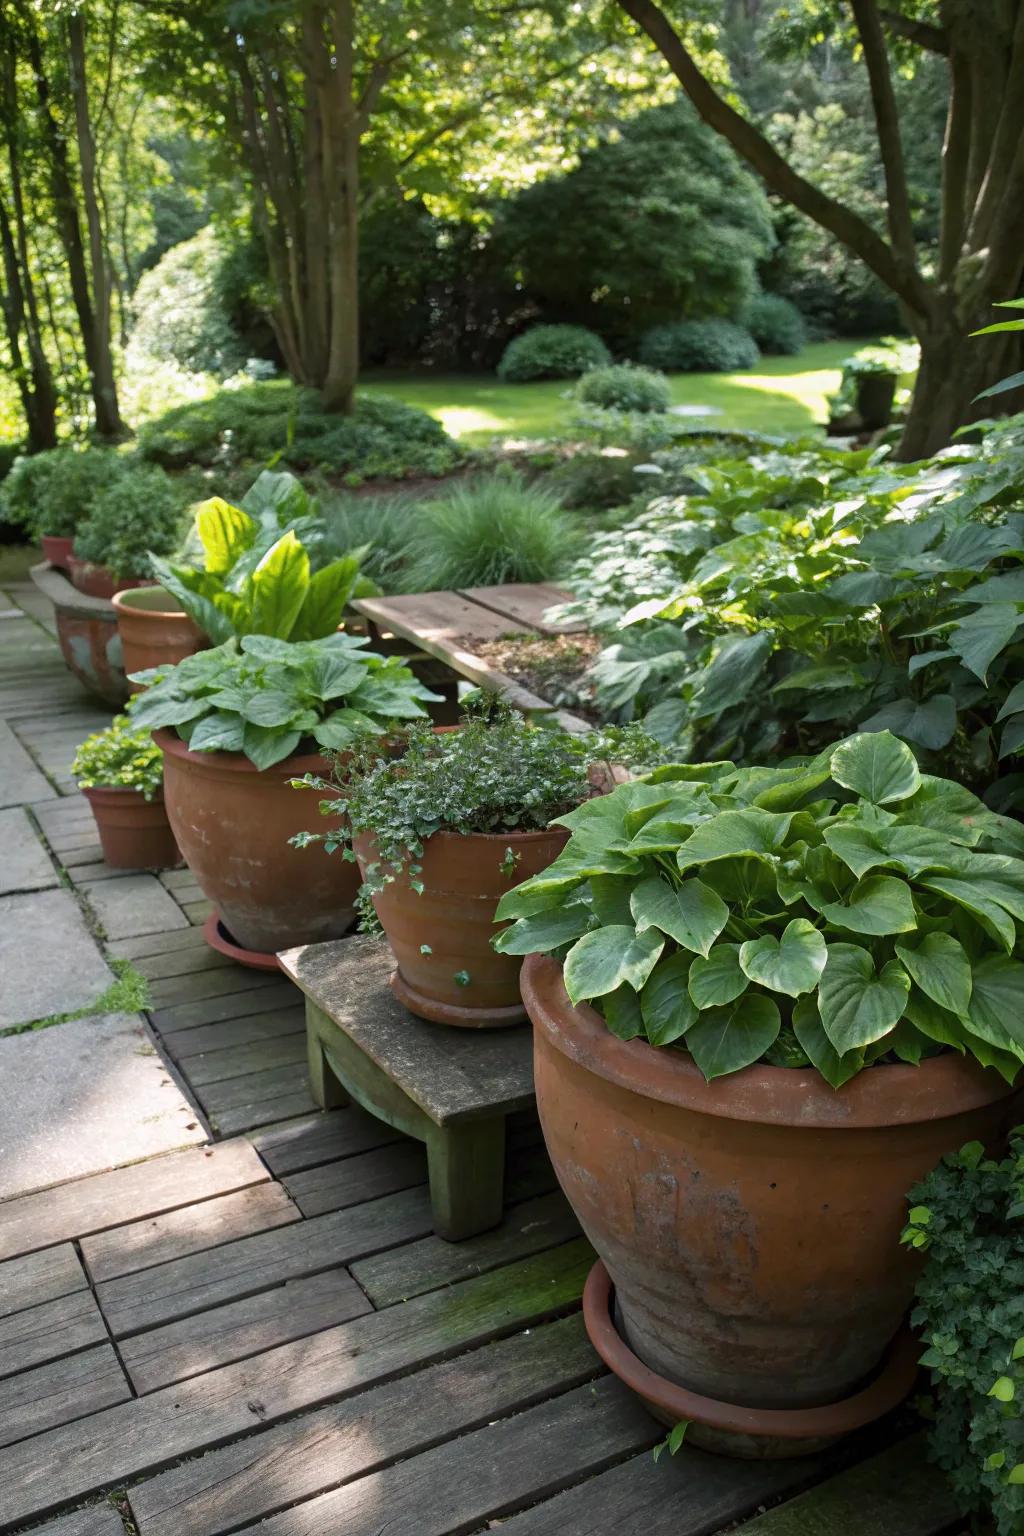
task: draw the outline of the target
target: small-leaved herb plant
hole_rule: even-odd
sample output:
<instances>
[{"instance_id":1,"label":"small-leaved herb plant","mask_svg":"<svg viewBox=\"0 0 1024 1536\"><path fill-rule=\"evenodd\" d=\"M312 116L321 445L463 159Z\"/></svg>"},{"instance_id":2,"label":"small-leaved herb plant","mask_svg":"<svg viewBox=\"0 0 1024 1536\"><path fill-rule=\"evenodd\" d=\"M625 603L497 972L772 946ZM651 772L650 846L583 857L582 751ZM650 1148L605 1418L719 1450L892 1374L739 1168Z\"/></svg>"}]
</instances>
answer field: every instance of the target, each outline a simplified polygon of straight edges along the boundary
<instances>
[{"instance_id":1,"label":"small-leaved herb plant","mask_svg":"<svg viewBox=\"0 0 1024 1536\"><path fill-rule=\"evenodd\" d=\"M162 752L152 739L148 730L122 714L115 717L110 726L89 736L79 746L72 764L72 772L81 788L119 788L136 790L149 802L162 793L163 763Z\"/></svg>"},{"instance_id":2,"label":"small-leaved herb plant","mask_svg":"<svg viewBox=\"0 0 1024 1536\"><path fill-rule=\"evenodd\" d=\"M932 1408L929 1436L931 1455L945 1471L965 1513L990 1517L998 1536L1018 1536L1024 1526L1024 1130L1020 1128L1011 1142L1010 1154L1001 1161L987 1159L981 1143L972 1143L947 1158L910 1193L911 1207L903 1242L928 1254L911 1319L927 1346L920 1363L931 1372Z\"/></svg>"},{"instance_id":3,"label":"small-leaved herb plant","mask_svg":"<svg viewBox=\"0 0 1024 1536\"><path fill-rule=\"evenodd\" d=\"M990 811L960 784L921 773L909 747L887 732L856 735L809 760L776 768L737 768L730 762L667 766L557 818L573 835L555 863L502 898L497 918L518 920L494 941L503 953L549 952L562 957L565 988L573 1003L592 1000L615 1036L686 1048L708 1081L760 1061L784 1067L813 1067L835 1088L880 1059L913 1063L947 1048L967 1053L1013 1082L1024 1059L1024 968L1016 924L1024 917L1024 826Z\"/></svg>"},{"instance_id":4,"label":"small-leaved herb plant","mask_svg":"<svg viewBox=\"0 0 1024 1536\"><path fill-rule=\"evenodd\" d=\"M636 727L579 735L532 725L512 707L486 699L469 708L459 729L437 732L426 724L414 724L396 736L388 757L370 742L357 749L340 766L337 783L309 776L298 782L327 792L319 809L333 821L330 833L301 833L292 840L299 847L318 841L354 860L352 837L363 832L374 835L377 859L366 870L359 901L365 927L375 928L370 898L405 872L414 890L423 890L418 878L424 842L437 831L496 834L538 831L595 793L588 772L592 764L658 761L662 750ZM506 850L507 874L515 874L515 852Z\"/></svg>"},{"instance_id":5,"label":"small-leaved herb plant","mask_svg":"<svg viewBox=\"0 0 1024 1536\"><path fill-rule=\"evenodd\" d=\"M289 642L262 635L251 635L190 656L173 667L149 669L132 676L147 687L128 706L134 725L140 729L173 728L194 752L243 752L258 769L270 768L309 742L312 749L349 750L364 738L379 739L395 721L425 717L424 703L438 700L398 658L386 658L365 649L367 639L336 632L315 642Z\"/></svg>"}]
</instances>

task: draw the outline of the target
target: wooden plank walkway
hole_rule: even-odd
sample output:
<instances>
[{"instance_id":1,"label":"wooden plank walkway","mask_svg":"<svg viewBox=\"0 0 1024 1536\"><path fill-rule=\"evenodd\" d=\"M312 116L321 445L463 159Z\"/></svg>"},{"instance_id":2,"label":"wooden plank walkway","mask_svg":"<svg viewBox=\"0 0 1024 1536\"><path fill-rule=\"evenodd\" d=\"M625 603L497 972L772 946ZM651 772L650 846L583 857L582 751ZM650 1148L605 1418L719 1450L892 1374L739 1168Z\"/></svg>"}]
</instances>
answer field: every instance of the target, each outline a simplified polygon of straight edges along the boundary
<instances>
[{"instance_id":1,"label":"wooden plank walkway","mask_svg":"<svg viewBox=\"0 0 1024 1536\"><path fill-rule=\"evenodd\" d=\"M949 1536L961 1526L937 1475L927 1467L909 1415L823 1457L767 1465L712 1457L689 1447L654 1464L650 1451L663 1432L603 1368L586 1339L578 1304L591 1256L555 1183L531 1112L510 1119L504 1224L455 1246L433 1236L422 1147L355 1108L313 1113L304 1078L302 1007L287 980L242 970L205 948L199 928L207 908L187 871L123 877L103 867L90 814L70 786L67 768L73 741L107 717L67 686L44 631L10 689L0 666L0 703L35 827L70 887L103 918L102 952L134 966L151 988L149 1019L169 1067L189 1093L210 1141L0 1202L0 1532L35 1531L41 1536L465 1536L497 1530L512 1536L701 1536L729 1529L760 1536Z\"/></svg>"}]
</instances>

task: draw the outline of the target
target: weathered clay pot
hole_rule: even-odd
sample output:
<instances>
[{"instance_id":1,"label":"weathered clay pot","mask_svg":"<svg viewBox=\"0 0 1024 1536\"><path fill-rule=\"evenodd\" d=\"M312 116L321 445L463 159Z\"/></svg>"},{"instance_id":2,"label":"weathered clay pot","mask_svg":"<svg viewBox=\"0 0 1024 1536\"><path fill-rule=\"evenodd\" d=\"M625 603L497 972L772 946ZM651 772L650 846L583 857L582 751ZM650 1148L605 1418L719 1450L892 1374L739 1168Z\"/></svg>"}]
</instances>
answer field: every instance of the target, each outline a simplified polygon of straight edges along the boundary
<instances>
[{"instance_id":1,"label":"weathered clay pot","mask_svg":"<svg viewBox=\"0 0 1024 1536\"><path fill-rule=\"evenodd\" d=\"M563 848L569 834L562 827L526 833L473 834L439 831L425 841L419 876L425 889L417 894L404 873L374 898L374 906L399 966L391 986L403 1004L419 1017L456 1026L484 1028L521 1022L526 1017L519 991L520 959L495 953L490 942L495 933L494 913L501 896L514 885L547 867ZM373 861L375 843L369 833L355 837L354 846L361 869ZM501 867L509 847L518 856L512 868ZM462 985L455 976L469 976Z\"/></svg>"},{"instance_id":2,"label":"weathered clay pot","mask_svg":"<svg viewBox=\"0 0 1024 1536\"><path fill-rule=\"evenodd\" d=\"M832 1405L856 1392L876 1370L909 1305L918 1265L899 1243L909 1188L947 1153L974 1139L993 1145L1021 1114L1024 1090L1012 1090L995 1074L952 1052L911 1065L875 1066L835 1092L814 1072L757 1065L707 1084L687 1053L615 1038L592 1007L570 1005L557 962L534 954L523 966L522 991L535 1031L535 1079L539 1114L558 1180L614 1283L620 1332L639 1360L663 1377L720 1403L771 1409Z\"/></svg>"},{"instance_id":3,"label":"weathered clay pot","mask_svg":"<svg viewBox=\"0 0 1024 1536\"><path fill-rule=\"evenodd\" d=\"M290 788L290 780L306 773L327 774L330 765L317 753L293 756L267 770L257 770L243 754L220 752L194 753L170 730L159 730L153 736L164 753L164 795L169 819L182 854L208 899L215 905L233 939L243 948L264 953L340 937L353 925L359 879L355 866L337 854L329 857L319 845L303 850L292 847L287 839L317 823L317 796Z\"/></svg>"},{"instance_id":4,"label":"weathered clay pot","mask_svg":"<svg viewBox=\"0 0 1024 1536\"><path fill-rule=\"evenodd\" d=\"M142 578L130 578L118 580L107 567L85 561L72 552L67 559L67 569L73 586L80 592L88 596L110 600L117 592L155 584Z\"/></svg>"},{"instance_id":5,"label":"weathered clay pot","mask_svg":"<svg viewBox=\"0 0 1024 1536\"><path fill-rule=\"evenodd\" d=\"M122 646L125 670L128 675L157 666L172 666L209 645L208 639L187 614L177 606L176 600L160 586L140 586L116 592L112 599Z\"/></svg>"},{"instance_id":6,"label":"weathered clay pot","mask_svg":"<svg viewBox=\"0 0 1024 1536\"><path fill-rule=\"evenodd\" d=\"M96 821L105 862L112 867L127 869L173 868L181 862L181 856L170 826L162 796L148 802L139 791L131 788L97 786L81 789L91 806Z\"/></svg>"},{"instance_id":7,"label":"weathered clay pot","mask_svg":"<svg viewBox=\"0 0 1024 1536\"><path fill-rule=\"evenodd\" d=\"M66 571L73 549L73 537L47 535L43 534L41 538L43 556L50 565L57 570Z\"/></svg>"},{"instance_id":8,"label":"weathered clay pot","mask_svg":"<svg viewBox=\"0 0 1024 1536\"><path fill-rule=\"evenodd\" d=\"M82 611L71 605L55 609L57 635L63 656L69 668L89 691L114 707L122 706L130 694L121 659L121 646L112 609L106 604L107 613Z\"/></svg>"}]
</instances>

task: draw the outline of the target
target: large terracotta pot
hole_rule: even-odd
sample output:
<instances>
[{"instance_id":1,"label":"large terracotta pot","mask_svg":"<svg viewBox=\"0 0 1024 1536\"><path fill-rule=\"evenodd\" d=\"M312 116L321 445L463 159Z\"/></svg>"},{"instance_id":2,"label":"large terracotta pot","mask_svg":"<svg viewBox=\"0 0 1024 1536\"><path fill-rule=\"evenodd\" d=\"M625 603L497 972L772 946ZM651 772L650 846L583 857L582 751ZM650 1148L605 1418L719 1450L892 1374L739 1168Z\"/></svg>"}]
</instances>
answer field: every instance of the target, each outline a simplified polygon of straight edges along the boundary
<instances>
[{"instance_id":1,"label":"large terracotta pot","mask_svg":"<svg viewBox=\"0 0 1024 1536\"><path fill-rule=\"evenodd\" d=\"M84 595L110 600L117 592L154 584L142 578L127 578L119 581L107 567L87 562L72 552L67 559L67 569L73 586Z\"/></svg>"},{"instance_id":2,"label":"large terracotta pot","mask_svg":"<svg viewBox=\"0 0 1024 1536\"><path fill-rule=\"evenodd\" d=\"M42 553L47 562L55 569L63 571L68 569L68 563L73 551L73 537L48 535L44 534L41 538Z\"/></svg>"},{"instance_id":3,"label":"large terracotta pot","mask_svg":"<svg viewBox=\"0 0 1024 1536\"><path fill-rule=\"evenodd\" d=\"M164 752L164 794L169 820L184 858L235 941L247 950L265 953L342 936L353 923L359 879L355 866L338 855L328 856L319 844L303 851L288 844L291 835L315 827L319 819L315 793L291 789L290 780L308 773L326 775L330 765L318 754L295 755L267 770L257 770L243 754L220 752L194 753L170 730L158 730L153 737Z\"/></svg>"},{"instance_id":4,"label":"large terracotta pot","mask_svg":"<svg viewBox=\"0 0 1024 1536\"><path fill-rule=\"evenodd\" d=\"M495 953L490 942L495 933L494 913L501 896L513 886L546 868L563 848L569 834L562 827L533 832L492 834L437 832L425 841L417 879L423 882L423 893L416 893L404 872L374 898L374 905L399 967L391 984L398 998L418 1017L464 1027L491 1027L521 1022L526 1017L519 991L520 959ZM361 872L375 859L375 842L370 834L361 834L353 840ZM511 868L506 864L506 849L518 856Z\"/></svg>"},{"instance_id":5,"label":"large terracotta pot","mask_svg":"<svg viewBox=\"0 0 1024 1536\"><path fill-rule=\"evenodd\" d=\"M118 787L96 786L81 790L93 809L105 861L111 867L127 869L154 869L173 868L181 862L181 856L168 820L163 798L159 796L148 802L138 790Z\"/></svg>"},{"instance_id":6,"label":"large terracotta pot","mask_svg":"<svg viewBox=\"0 0 1024 1536\"><path fill-rule=\"evenodd\" d=\"M856 1391L877 1368L910 1303L918 1264L899 1243L908 1189L946 1154L974 1138L993 1145L1021 1113L1024 1090L1012 1090L995 1074L952 1052L912 1065L875 1066L834 1092L815 1072L757 1065L707 1084L687 1052L617 1039L589 1005L570 1005L557 962L534 954L524 964L521 990L535 1029L535 1076L539 1115L558 1179L614 1283L619 1331L638 1359L657 1374L720 1403L789 1410L837 1403Z\"/></svg>"},{"instance_id":7,"label":"large terracotta pot","mask_svg":"<svg viewBox=\"0 0 1024 1536\"><path fill-rule=\"evenodd\" d=\"M122 646L125 670L128 675L157 666L172 666L209 645L209 640L166 590L159 586L130 587L114 594L112 599Z\"/></svg>"},{"instance_id":8,"label":"large terracotta pot","mask_svg":"<svg viewBox=\"0 0 1024 1536\"><path fill-rule=\"evenodd\" d=\"M122 706L131 694L122 665L121 644L112 610L107 603L105 611L87 610L72 603L54 608L58 641L66 664L87 690L115 708ZM67 590L74 596L72 589L67 585Z\"/></svg>"}]
</instances>

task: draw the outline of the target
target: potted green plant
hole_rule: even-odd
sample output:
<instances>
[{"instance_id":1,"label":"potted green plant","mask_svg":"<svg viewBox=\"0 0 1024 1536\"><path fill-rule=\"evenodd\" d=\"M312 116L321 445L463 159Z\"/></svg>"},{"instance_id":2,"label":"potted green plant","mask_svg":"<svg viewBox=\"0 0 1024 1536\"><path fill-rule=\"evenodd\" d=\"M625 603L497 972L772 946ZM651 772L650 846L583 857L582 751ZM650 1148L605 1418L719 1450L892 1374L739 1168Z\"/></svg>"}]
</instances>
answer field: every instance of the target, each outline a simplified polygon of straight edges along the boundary
<instances>
[{"instance_id":1,"label":"potted green plant","mask_svg":"<svg viewBox=\"0 0 1024 1536\"><path fill-rule=\"evenodd\" d=\"M484 700L457 727L434 731L426 724L409 727L386 756L373 744L354 751L343 763L341 782L310 781L328 794L321 808L335 820L328 835L303 834L294 840L299 847L319 840L360 866L362 909L370 929L379 921L397 960L391 988L411 1013L439 1023L485 1029L525 1019L518 983L519 960L493 950L490 943L498 901L517 881L546 867L566 841L566 831L548 823L595 793L590 770L610 755L632 759L656 746L636 730L580 735L534 727L509 706Z\"/></svg>"},{"instance_id":2,"label":"potted green plant","mask_svg":"<svg viewBox=\"0 0 1024 1536\"><path fill-rule=\"evenodd\" d=\"M170 868L180 863L180 854L166 814L163 797L163 761L161 752L147 730L135 727L126 715L118 715L108 728L90 735L78 748L71 770L95 817L105 862L115 868L131 869Z\"/></svg>"},{"instance_id":3,"label":"potted green plant","mask_svg":"<svg viewBox=\"0 0 1024 1536\"><path fill-rule=\"evenodd\" d=\"M122 458L115 450L66 446L18 458L4 481L0 496L5 517L41 541L44 558L57 570L67 570L77 530L88 516L98 495L116 479L121 471Z\"/></svg>"},{"instance_id":4,"label":"potted green plant","mask_svg":"<svg viewBox=\"0 0 1024 1536\"><path fill-rule=\"evenodd\" d=\"M922 774L907 746L883 731L855 736L812 759L773 769L718 763L664 768L558 819L573 834L558 860L501 900L497 918L517 920L495 940L500 953L526 955L522 994L534 1024L537 1099L545 1135L559 1177L614 1286L619 1329L610 1322L606 1281L596 1276L587 1318L613 1367L671 1419L689 1418L745 1447L819 1442L872 1417L910 1385L915 1358L885 1354L909 1303L915 1275L896 1256L906 1190L944 1154L969 1139L996 1143L1022 1101L1016 1083L1024 1053L1024 967L1016 922L1024 919L1024 827L992 812L956 783Z\"/></svg>"},{"instance_id":5,"label":"potted green plant","mask_svg":"<svg viewBox=\"0 0 1024 1536\"><path fill-rule=\"evenodd\" d=\"M178 546L183 535L184 503L182 493L163 470L150 466L134 464L124 466L116 477L96 495L90 512L76 532L74 550L68 564L72 582L85 595L110 599L116 591L152 582L151 554L166 554Z\"/></svg>"},{"instance_id":6,"label":"potted green plant","mask_svg":"<svg viewBox=\"0 0 1024 1536\"><path fill-rule=\"evenodd\" d=\"M396 720L424 716L424 703L434 698L395 657L386 659L365 649L366 639L335 633L314 642L288 642L266 635L251 635L190 656L173 667L136 673L132 680L146 687L128 706L134 725L154 731L165 756L165 794L169 818L185 859L237 945L256 956L273 954L284 947L338 937L352 924L358 877L342 861L303 859L288 842L304 825L304 801L290 789L292 780L306 773L323 774L328 767L323 751L349 752L365 737L380 738Z\"/></svg>"}]
</instances>

